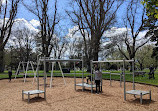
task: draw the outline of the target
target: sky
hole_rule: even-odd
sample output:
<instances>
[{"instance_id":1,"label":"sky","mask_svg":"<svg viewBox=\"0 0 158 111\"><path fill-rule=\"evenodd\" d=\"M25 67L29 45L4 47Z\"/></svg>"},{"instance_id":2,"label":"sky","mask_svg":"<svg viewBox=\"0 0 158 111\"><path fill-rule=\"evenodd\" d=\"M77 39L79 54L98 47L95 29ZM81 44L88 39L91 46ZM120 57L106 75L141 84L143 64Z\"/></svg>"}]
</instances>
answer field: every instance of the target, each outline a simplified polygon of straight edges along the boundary
<instances>
[{"instance_id":1,"label":"sky","mask_svg":"<svg viewBox=\"0 0 158 111\"><path fill-rule=\"evenodd\" d=\"M71 24L69 19L66 13L65 12L66 9L71 9L67 7L69 7L69 2L72 0L58 0L58 4L57 5L59 14L65 18L65 20L64 18L61 22L60 20L60 25L63 26L65 26L69 28L72 28L72 24ZM29 21L33 19L38 20L38 19L35 15L30 12L20 3L18 13L16 18L23 18ZM122 8L118 10L118 14L119 12L117 20L118 18L120 22L119 25L121 22L123 12L124 13L123 9L124 11L124 7L127 5L122 5Z\"/></svg>"},{"instance_id":2,"label":"sky","mask_svg":"<svg viewBox=\"0 0 158 111\"><path fill-rule=\"evenodd\" d=\"M67 8L69 4L70 0L58 0L57 6L59 14L63 17L67 19L62 19L64 20L60 21L60 25L63 26L68 26L68 28L72 27L70 24L70 22L68 18L68 16L66 16L65 9L67 9ZM38 20L38 18L33 14L26 9L22 4L23 3L20 3L19 8L17 15L16 19L17 18L23 18L27 20L27 21L31 21L33 19ZM53 0L50 0L50 5L51 3L51 1Z\"/></svg>"},{"instance_id":3,"label":"sky","mask_svg":"<svg viewBox=\"0 0 158 111\"><path fill-rule=\"evenodd\" d=\"M58 4L57 5L58 11L61 16L65 18L61 20L59 25L60 25L63 30L60 32L63 32L66 36L71 35L71 33L74 29L75 31L75 26L73 26L70 20L69 19L69 18L65 12L66 9L70 9L69 2L72 0L58 0ZM36 30L37 26L39 26L39 22L37 17L26 9L22 4L23 3L20 3L18 9L18 11L16 19L21 20L19 21L23 21L25 22L24 26L27 27L27 26L31 27L30 25L34 26L31 28L34 30ZM118 11L117 14L117 22L118 20L117 24L115 24L116 31L115 33L123 32L125 28L123 26L123 22L122 20L124 16L126 7L127 6L127 2L125 2ZM140 35L140 37L144 36L146 32L141 32ZM77 33L76 32L75 37L79 37L81 35ZM16 24L15 29L17 29L16 27L21 27L17 24ZM54 5L50 3L49 5L55 6ZM29 2L27 0L25 1ZM69 36L70 38L72 37L70 36ZM51 1L53 0L49 0ZM111 36L111 33L110 34Z\"/></svg>"},{"instance_id":4,"label":"sky","mask_svg":"<svg viewBox=\"0 0 158 111\"><path fill-rule=\"evenodd\" d=\"M58 0L57 6L59 15L63 17L64 19L61 20L59 24L59 25L62 30L61 33L62 31L64 36L64 34L66 35L68 34L70 29L73 29L74 26L72 24L68 16L65 11L65 10L69 10L70 4L69 6L70 1L73 1L71 0ZM18 8L18 12L16 18L19 19L24 19L28 21L35 27L36 27L40 24L39 23L37 16L36 16L27 10L22 4L23 3L20 3ZM118 22L116 23L114 27L124 28L123 26L123 22L122 20L125 14L125 10L127 5L127 2L124 2L124 3L119 9L117 13L117 18L116 18ZM50 1L49 5L52 6L50 5L55 6L52 3L54 2L51 2L55 0L50 0ZM32 0L27 0L26 0L27 3ZM4 1L6 0L2 0ZM30 3L31 4L31 1ZM139 18L138 19L139 21Z\"/></svg>"}]
</instances>

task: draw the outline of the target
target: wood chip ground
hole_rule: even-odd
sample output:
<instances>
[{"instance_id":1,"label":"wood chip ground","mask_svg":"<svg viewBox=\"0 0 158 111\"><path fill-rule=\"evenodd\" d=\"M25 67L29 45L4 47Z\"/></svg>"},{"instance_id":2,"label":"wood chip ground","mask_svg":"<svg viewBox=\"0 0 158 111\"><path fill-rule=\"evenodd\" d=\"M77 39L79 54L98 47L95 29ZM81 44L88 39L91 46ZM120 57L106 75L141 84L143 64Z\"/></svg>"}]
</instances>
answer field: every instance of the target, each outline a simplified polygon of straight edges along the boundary
<instances>
[{"instance_id":1,"label":"wood chip ground","mask_svg":"<svg viewBox=\"0 0 158 111\"><path fill-rule=\"evenodd\" d=\"M127 101L124 101L123 92L124 89L120 87L119 81L113 81L112 84L112 88L110 85L109 80L103 80L103 93L99 94L94 94L96 93L91 94L90 88L86 89L83 93L81 89L81 87L77 86L77 90L75 92L74 87L74 79L72 78L65 78L67 84L65 86L62 78L58 77L53 79L53 87L49 89L49 80L50 78L47 79L46 100L43 99L43 94L39 94L41 98L37 98L37 95L31 95L30 97L31 99L29 105L27 102L27 95L24 96L25 101L22 101L22 90L35 90L37 89L37 85L36 83L32 84L33 79L31 78L27 78L27 82L25 83L23 82L23 78L18 79L14 80L13 78L11 82L10 81L9 83L7 79L3 80L0 80L0 111L58 111L56 110L65 111L157 111L158 109L158 88L153 86L144 85L138 84L134 84L136 85L136 89L141 90L151 90L152 92L152 100L150 103L149 96L150 95L147 95L143 96L143 103L141 106L139 97L138 95L136 99L131 95L127 95ZM126 82L127 90L132 90L132 83L130 83ZM40 78L40 90L44 90L43 83L43 78ZM77 78L77 83L81 83L81 78Z\"/></svg>"}]
</instances>

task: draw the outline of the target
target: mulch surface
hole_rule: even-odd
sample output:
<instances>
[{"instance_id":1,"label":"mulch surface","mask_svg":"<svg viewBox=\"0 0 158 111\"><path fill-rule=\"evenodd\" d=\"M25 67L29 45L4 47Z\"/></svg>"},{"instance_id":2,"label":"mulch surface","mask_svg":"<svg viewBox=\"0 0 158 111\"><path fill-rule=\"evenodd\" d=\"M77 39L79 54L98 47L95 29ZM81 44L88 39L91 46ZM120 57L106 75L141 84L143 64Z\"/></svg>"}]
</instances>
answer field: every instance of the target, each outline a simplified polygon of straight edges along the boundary
<instances>
[{"instance_id":1,"label":"mulch surface","mask_svg":"<svg viewBox=\"0 0 158 111\"><path fill-rule=\"evenodd\" d=\"M65 87L63 79L59 77L53 79L53 84L52 88L49 88L49 77L47 80L46 97L46 101L43 97L45 96L41 93L39 98L37 95L31 95L30 97L31 99L29 105L27 102L27 95L24 95L24 101L22 101L22 90L36 90L37 88L37 83L32 84L33 78L27 78L27 82L25 83L23 82L23 78L17 79L12 79L11 83L7 81L9 80L0 80L0 111L54 111L58 110L65 111L98 111L157 111L158 109L158 91L157 87L146 85L138 84L134 84L136 85L136 89L141 90L151 90L152 92L152 101L149 100L149 95L144 95L143 98L143 104L140 104L140 100L138 95L135 99L133 95L127 95L127 101L124 101L124 93L123 95L124 88L119 86L120 85L119 81L114 81L112 82L112 86L110 86L109 80L103 80L103 92L99 94L91 93L91 92L90 88L86 88L86 89L83 93L82 91L82 87L76 86L77 90L75 92L74 87L74 79L72 78L65 78L67 84ZM132 90L132 83L130 83L126 82L126 89L128 90ZM44 82L43 78L40 78L40 90L44 90L43 82ZM81 78L77 78L77 83L81 83L82 79ZM95 93L95 88L94 91Z\"/></svg>"}]
</instances>

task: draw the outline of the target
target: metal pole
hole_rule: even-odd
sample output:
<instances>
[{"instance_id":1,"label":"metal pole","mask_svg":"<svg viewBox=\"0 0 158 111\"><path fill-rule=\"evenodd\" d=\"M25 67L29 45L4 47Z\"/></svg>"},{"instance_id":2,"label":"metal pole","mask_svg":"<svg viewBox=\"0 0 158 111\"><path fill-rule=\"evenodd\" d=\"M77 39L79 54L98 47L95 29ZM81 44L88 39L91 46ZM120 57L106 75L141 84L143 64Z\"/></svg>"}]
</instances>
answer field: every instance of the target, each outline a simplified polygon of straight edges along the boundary
<instances>
[{"instance_id":1,"label":"metal pole","mask_svg":"<svg viewBox=\"0 0 158 111\"><path fill-rule=\"evenodd\" d=\"M125 77L125 59L123 59L123 74L124 86L124 100L126 100L126 90Z\"/></svg>"},{"instance_id":2,"label":"metal pole","mask_svg":"<svg viewBox=\"0 0 158 111\"><path fill-rule=\"evenodd\" d=\"M111 71L110 74L110 86L112 86L111 75Z\"/></svg>"},{"instance_id":3,"label":"metal pole","mask_svg":"<svg viewBox=\"0 0 158 111\"><path fill-rule=\"evenodd\" d=\"M93 87L92 84L93 86L92 79L92 60L90 61L91 73L91 93L93 93Z\"/></svg>"},{"instance_id":4,"label":"metal pole","mask_svg":"<svg viewBox=\"0 0 158 111\"><path fill-rule=\"evenodd\" d=\"M122 82L121 77L122 79L122 73L120 73L120 87L122 87Z\"/></svg>"},{"instance_id":5,"label":"metal pole","mask_svg":"<svg viewBox=\"0 0 158 111\"><path fill-rule=\"evenodd\" d=\"M140 102L142 105L142 91L140 94Z\"/></svg>"},{"instance_id":6,"label":"metal pole","mask_svg":"<svg viewBox=\"0 0 158 111\"><path fill-rule=\"evenodd\" d=\"M63 72L61 67L60 62L58 62L60 70L61 70L62 75L64 82L65 86L66 85L66 81L65 81Z\"/></svg>"},{"instance_id":7,"label":"metal pole","mask_svg":"<svg viewBox=\"0 0 158 111\"><path fill-rule=\"evenodd\" d=\"M22 90L22 100L24 100L24 92L23 94L24 90Z\"/></svg>"},{"instance_id":8,"label":"metal pole","mask_svg":"<svg viewBox=\"0 0 158 111\"><path fill-rule=\"evenodd\" d=\"M100 84L100 87L101 87L101 92L102 92L102 77L101 77L101 81L100 82L101 84ZM102 69L101 69L101 63L99 63L100 64L100 70L102 72ZM102 75L101 75L102 76Z\"/></svg>"},{"instance_id":9,"label":"metal pole","mask_svg":"<svg viewBox=\"0 0 158 111\"><path fill-rule=\"evenodd\" d=\"M76 91L76 72L75 70L74 77L74 88ZM74 66L75 68L75 64L74 62Z\"/></svg>"},{"instance_id":10,"label":"metal pole","mask_svg":"<svg viewBox=\"0 0 158 111\"><path fill-rule=\"evenodd\" d=\"M29 62L28 60L26 69L25 73L24 84L26 80L26 78L27 73Z\"/></svg>"},{"instance_id":11,"label":"metal pole","mask_svg":"<svg viewBox=\"0 0 158 111\"><path fill-rule=\"evenodd\" d=\"M84 90L84 69L83 68L84 68L83 55L82 53L82 90L83 92Z\"/></svg>"},{"instance_id":12,"label":"metal pole","mask_svg":"<svg viewBox=\"0 0 158 111\"><path fill-rule=\"evenodd\" d=\"M74 87L76 91L76 72L75 65L75 61L74 64Z\"/></svg>"},{"instance_id":13,"label":"metal pole","mask_svg":"<svg viewBox=\"0 0 158 111\"><path fill-rule=\"evenodd\" d=\"M36 77L36 74L33 66L33 62L31 60L30 62L34 75L33 82L34 84L34 80ZM36 80L37 80L38 79L36 79Z\"/></svg>"},{"instance_id":14,"label":"metal pole","mask_svg":"<svg viewBox=\"0 0 158 111\"><path fill-rule=\"evenodd\" d=\"M17 74L18 74L21 62L20 61L16 72L15 79L16 79Z\"/></svg>"},{"instance_id":15,"label":"metal pole","mask_svg":"<svg viewBox=\"0 0 158 111\"><path fill-rule=\"evenodd\" d=\"M54 67L54 62L52 62L52 68L51 75L50 84L50 88L52 88L52 80Z\"/></svg>"},{"instance_id":16,"label":"metal pole","mask_svg":"<svg viewBox=\"0 0 158 111\"><path fill-rule=\"evenodd\" d=\"M44 98L46 99L46 56L44 56L44 88L45 96L44 94L45 97Z\"/></svg>"},{"instance_id":17,"label":"metal pole","mask_svg":"<svg viewBox=\"0 0 158 111\"><path fill-rule=\"evenodd\" d=\"M39 72L39 67L40 61L37 61L37 67L36 71L37 79L37 88L39 91L39 74L38 70Z\"/></svg>"},{"instance_id":18,"label":"metal pole","mask_svg":"<svg viewBox=\"0 0 158 111\"><path fill-rule=\"evenodd\" d=\"M25 74L24 62L22 60L23 71Z\"/></svg>"},{"instance_id":19,"label":"metal pole","mask_svg":"<svg viewBox=\"0 0 158 111\"><path fill-rule=\"evenodd\" d=\"M151 89L149 92L149 97L151 102Z\"/></svg>"},{"instance_id":20,"label":"metal pole","mask_svg":"<svg viewBox=\"0 0 158 111\"><path fill-rule=\"evenodd\" d=\"M131 60L133 60L132 63L133 77L133 90L135 90L135 76L134 78L135 74L134 66L135 64L134 63L134 59Z\"/></svg>"}]
</instances>

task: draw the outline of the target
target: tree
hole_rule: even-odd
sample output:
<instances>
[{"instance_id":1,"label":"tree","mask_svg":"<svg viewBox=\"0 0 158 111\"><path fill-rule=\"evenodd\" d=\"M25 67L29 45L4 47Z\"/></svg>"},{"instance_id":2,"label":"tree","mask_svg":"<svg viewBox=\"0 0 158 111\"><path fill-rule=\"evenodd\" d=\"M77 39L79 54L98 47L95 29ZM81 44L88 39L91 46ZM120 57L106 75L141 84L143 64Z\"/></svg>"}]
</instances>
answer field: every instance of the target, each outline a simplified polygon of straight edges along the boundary
<instances>
[{"instance_id":1,"label":"tree","mask_svg":"<svg viewBox=\"0 0 158 111\"><path fill-rule=\"evenodd\" d=\"M53 11L55 12L52 12L52 10L50 14L50 10L52 7L49 7L49 4L50 0L32 0L31 5L29 3L29 5L25 2L23 1L24 6L32 13L37 16L40 22L40 32L39 36L41 37L39 37L41 40L42 50L42 54L46 56L47 57L49 57L53 49L54 45L50 44L52 43L55 30L56 25L60 22L59 21L57 13L57 0L55 0L54 6L54 10Z\"/></svg>"},{"instance_id":2,"label":"tree","mask_svg":"<svg viewBox=\"0 0 158 111\"><path fill-rule=\"evenodd\" d=\"M143 0L145 1L141 3L145 4L146 11L146 15L149 17L146 19L146 25L145 23L146 28L150 31L148 31L148 35L152 36L151 39L153 41L157 42L156 45L158 45L158 23L157 25L158 17L158 8L157 10L158 5L158 1L156 0Z\"/></svg>"},{"instance_id":3,"label":"tree","mask_svg":"<svg viewBox=\"0 0 158 111\"><path fill-rule=\"evenodd\" d=\"M126 28L126 29L123 33L117 34L113 37L114 42L115 41L116 45L122 54L127 60L135 58L136 53L140 47L141 48L144 45L149 42L150 38L151 37L145 38L145 36L140 38L139 35L140 33L144 31L145 19L145 9L143 6L142 10L139 9L138 8L140 4L140 0L131 0L128 5L127 8L126 17L125 15L124 21L124 25ZM117 40L120 39L120 41L124 41L124 45L120 42L116 41ZM124 51L125 47L128 53L125 53ZM139 20L141 21L138 21L138 18L137 20L138 15L140 19ZM139 10L139 12L142 14L138 14L138 11ZM138 23L139 22L140 22L140 24Z\"/></svg>"},{"instance_id":4,"label":"tree","mask_svg":"<svg viewBox=\"0 0 158 111\"><path fill-rule=\"evenodd\" d=\"M144 0L142 3L146 5L147 15L148 16L152 16L156 19L158 19L158 8L157 10L158 5L158 1L156 0Z\"/></svg>"},{"instance_id":5,"label":"tree","mask_svg":"<svg viewBox=\"0 0 158 111\"><path fill-rule=\"evenodd\" d=\"M154 48L153 45L146 45L142 47L137 51L136 56L135 58L137 62L139 65L137 65L141 68L139 69L142 70L147 67L151 67L149 66L154 63L155 59L150 56L152 56L153 48Z\"/></svg>"},{"instance_id":6,"label":"tree","mask_svg":"<svg viewBox=\"0 0 158 111\"><path fill-rule=\"evenodd\" d=\"M6 0L4 4L3 5L1 0L0 3L0 72L3 72L4 70L4 49L10 37L12 26L13 26L15 17L16 17L17 11L19 0L10 0L12 1Z\"/></svg>"},{"instance_id":7,"label":"tree","mask_svg":"<svg viewBox=\"0 0 158 111\"><path fill-rule=\"evenodd\" d=\"M146 28L150 31L148 31L147 35L151 36L151 41L156 42L155 46L156 45L157 47L158 43L158 23L157 25L158 19L158 8L157 10L158 5L158 1L156 0L145 0L141 3L145 4L146 10L146 14L148 17L148 19L146 19ZM155 56L157 59L158 55L158 49L156 46L153 50L153 57Z\"/></svg>"},{"instance_id":8,"label":"tree","mask_svg":"<svg viewBox=\"0 0 158 111\"><path fill-rule=\"evenodd\" d=\"M115 21L116 13L118 9L121 5L123 2L119 0L121 2L119 2L116 0L73 0L75 4L71 6L74 6L75 7L72 7L72 11L67 11L68 14L72 22L76 25L77 25L79 30L82 35L84 42L84 51L86 58L87 61L86 61L89 68L87 69L90 69L90 60L98 60L98 54L100 51L100 41L103 35L103 33L111 27L111 25L113 25Z\"/></svg>"},{"instance_id":9,"label":"tree","mask_svg":"<svg viewBox=\"0 0 158 111\"><path fill-rule=\"evenodd\" d=\"M20 29L20 28L14 31L12 31L12 36L15 36L13 37L12 38L13 43L12 45L16 48L14 49L19 49L19 51L17 52L19 55L20 61L26 61L24 62L31 61L32 57L33 56L31 56L33 52L32 53L32 49L36 46L35 35L37 32L34 31L36 30L31 30L27 28ZM17 20L16 22L18 22Z\"/></svg>"},{"instance_id":10,"label":"tree","mask_svg":"<svg viewBox=\"0 0 158 111\"><path fill-rule=\"evenodd\" d=\"M54 36L54 41L51 43L54 44L53 50L54 56L54 58L59 59L61 59L62 56L64 56L64 54L67 50L68 46L67 47L68 43L67 38L65 36L61 36L63 35L59 32L60 33L56 33Z\"/></svg>"}]
</instances>

